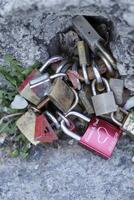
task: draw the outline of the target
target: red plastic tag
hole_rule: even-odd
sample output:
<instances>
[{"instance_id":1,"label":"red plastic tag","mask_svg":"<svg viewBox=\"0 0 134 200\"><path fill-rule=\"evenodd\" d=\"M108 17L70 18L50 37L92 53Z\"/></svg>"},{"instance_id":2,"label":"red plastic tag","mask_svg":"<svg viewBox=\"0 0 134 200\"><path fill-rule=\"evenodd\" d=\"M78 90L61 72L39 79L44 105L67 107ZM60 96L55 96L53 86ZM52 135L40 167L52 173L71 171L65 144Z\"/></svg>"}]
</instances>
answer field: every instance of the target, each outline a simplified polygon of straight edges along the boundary
<instances>
[{"instance_id":1,"label":"red plastic tag","mask_svg":"<svg viewBox=\"0 0 134 200\"><path fill-rule=\"evenodd\" d=\"M118 128L111 124L101 119L95 117L93 118L92 118L88 125L88 127L85 133L82 137L80 141L80 143L89 148L95 151L101 155L107 158L111 157L111 156L119 138L120 137L122 132L120 128Z\"/></svg>"},{"instance_id":2,"label":"red plastic tag","mask_svg":"<svg viewBox=\"0 0 134 200\"><path fill-rule=\"evenodd\" d=\"M39 141L43 143L52 143L53 141L58 139L57 135L56 134L52 128L46 117L43 114L36 117L35 131L35 135L34 137L36 141Z\"/></svg>"}]
</instances>

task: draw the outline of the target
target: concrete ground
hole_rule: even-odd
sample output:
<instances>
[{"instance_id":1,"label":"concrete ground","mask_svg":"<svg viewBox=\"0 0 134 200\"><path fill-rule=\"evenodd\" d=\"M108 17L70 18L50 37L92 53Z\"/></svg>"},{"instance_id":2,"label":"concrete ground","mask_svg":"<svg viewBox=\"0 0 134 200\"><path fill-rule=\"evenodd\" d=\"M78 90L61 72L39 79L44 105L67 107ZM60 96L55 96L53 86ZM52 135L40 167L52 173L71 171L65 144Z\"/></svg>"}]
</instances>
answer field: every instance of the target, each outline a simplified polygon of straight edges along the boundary
<instances>
[{"instance_id":1,"label":"concrete ground","mask_svg":"<svg viewBox=\"0 0 134 200\"><path fill-rule=\"evenodd\" d=\"M72 199L83 200L91 199L100 200L134 200L134 165L131 161L134 145L130 139L126 138L122 138L117 146L111 159L105 160L84 149L75 143L69 146L67 141L61 141L60 148L56 149L51 146L42 147L40 146L34 149L28 161L23 160L19 158L8 158L0 151L0 200L48 200L74 200ZM33 63L37 60L44 62L50 55L49 49L51 40L58 32L63 31L71 25L71 15L80 14L103 16L113 21L115 28L115 37L111 47L114 54L118 62L118 69L121 75L132 83L134 72L134 66L133 62L134 54L133 42L134 26L134 5L132 1L115 0L113 1L108 0L82 1L41 1L37 0L31 1L18 1L0 0L0 62L3 62L2 56L7 52L16 56L21 62L25 66ZM133 84L131 87L134 92Z\"/></svg>"}]
</instances>

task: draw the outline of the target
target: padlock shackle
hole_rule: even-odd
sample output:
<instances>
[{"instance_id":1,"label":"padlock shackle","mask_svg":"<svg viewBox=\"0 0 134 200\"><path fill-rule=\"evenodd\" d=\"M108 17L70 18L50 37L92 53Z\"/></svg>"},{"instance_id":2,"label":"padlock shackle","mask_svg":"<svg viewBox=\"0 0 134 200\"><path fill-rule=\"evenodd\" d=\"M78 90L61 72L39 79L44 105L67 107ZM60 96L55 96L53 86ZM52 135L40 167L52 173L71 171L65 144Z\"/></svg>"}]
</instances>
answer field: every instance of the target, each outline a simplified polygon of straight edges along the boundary
<instances>
[{"instance_id":1,"label":"padlock shackle","mask_svg":"<svg viewBox=\"0 0 134 200\"><path fill-rule=\"evenodd\" d=\"M29 82L31 89L33 85L35 87L36 84L40 82L44 81L45 78L45 80L49 78L49 74L47 73L46 73L42 75L33 79Z\"/></svg>"},{"instance_id":2,"label":"padlock shackle","mask_svg":"<svg viewBox=\"0 0 134 200\"><path fill-rule=\"evenodd\" d=\"M81 67L82 67L82 71L85 83L85 84L89 85L90 83L90 81L88 77L87 66L86 64L82 64Z\"/></svg>"},{"instance_id":3,"label":"padlock shackle","mask_svg":"<svg viewBox=\"0 0 134 200\"><path fill-rule=\"evenodd\" d=\"M99 50L99 52L101 52L103 56L103 58L105 58L113 67L114 68L116 69L116 64L115 60L107 51L100 41L96 44L96 46ZM98 55L98 52L97 53Z\"/></svg>"},{"instance_id":4,"label":"padlock shackle","mask_svg":"<svg viewBox=\"0 0 134 200\"><path fill-rule=\"evenodd\" d=\"M51 112L47 111L45 111L45 115L52 121L57 129L61 128L60 127L60 124L56 118Z\"/></svg>"},{"instance_id":5,"label":"padlock shackle","mask_svg":"<svg viewBox=\"0 0 134 200\"><path fill-rule=\"evenodd\" d=\"M91 86L92 90L92 92L94 96L97 95L96 90L95 83L96 85L96 80L95 78L92 82ZM107 78L106 80L103 76L102 78L103 82L104 83L106 87L106 91L109 92L111 91L110 88L109 84L107 80Z\"/></svg>"},{"instance_id":6,"label":"padlock shackle","mask_svg":"<svg viewBox=\"0 0 134 200\"><path fill-rule=\"evenodd\" d=\"M80 141L81 137L77 135L73 132L69 130L66 126L66 124L64 120L62 120L61 123L61 129L65 134L78 141Z\"/></svg>"},{"instance_id":7,"label":"padlock shackle","mask_svg":"<svg viewBox=\"0 0 134 200\"><path fill-rule=\"evenodd\" d=\"M92 67L96 81L98 87L96 88L100 91L103 91L105 88L101 75L95 62L93 60Z\"/></svg>"},{"instance_id":8,"label":"padlock shackle","mask_svg":"<svg viewBox=\"0 0 134 200\"><path fill-rule=\"evenodd\" d=\"M100 52L98 52L99 57L100 57L106 66L108 71L108 73L112 78L114 75L114 71L111 64L104 55Z\"/></svg>"},{"instance_id":9,"label":"padlock shackle","mask_svg":"<svg viewBox=\"0 0 134 200\"><path fill-rule=\"evenodd\" d=\"M111 113L111 118L115 124L116 123L118 126L122 127L124 125L122 123L118 121L115 117L115 112ZM119 107L119 110L123 113L128 116L129 113L125 110L123 108Z\"/></svg>"},{"instance_id":10,"label":"padlock shackle","mask_svg":"<svg viewBox=\"0 0 134 200\"><path fill-rule=\"evenodd\" d=\"M36 78L29 82L30 86L30 88L33 88L38 86L44 83L56 78L61 77L68 76L64 73L58 73L60 74L56 74L52 75L44 80L43 81L43 77L42 79L40 82L40 77L38 78ZM43 76L44 78L44 75L42 75ZM33 83L35 84L30 84Z\"/></svg>"},{"instance_id":11,"label":"padlock shackle","mask_svg":"<svg viewBox=\"0 0 134 200\"><path fill-rule=\"evenodd\" d=\"M81 137L76 134L67 128L66 123L63 119L61 122L61 128L64 133L74 139L78 141L80 141ZM65 117L74 116L78 117L89 123L90 122L90 118L87 117L80 113L75 111L72 111L68 113L65 115Z\"/></svg>"},{"instance_id":12,"label":"padlock shackle","mask_svg":"<svg viewBox=\"0 0 134 200\"><path fill-rule=\"evenodd\" d=\"M41 71L41 73L45 70L46 70L47 67L53 63L55 63L63 60L64 58L61 56L57 56L59 55L55 56L54 56L48 59L45 63L39 70L40 73Z\"/></svg>"},{"instance_id":13,"label":"padlock shackle","mask_svg":"<svg viewBox=\"0 0 134 200\"><path fill-rule=\"evenodd\" d=\"M61 112L57 111L57 113L60 117L63 121L64 120L67 126L70 127L70 122Z\"/></svg>"},{"instance_id":14,"label":"padlock shackle","mask_svg":"<svg viewBox=\"0 0 134 200\"><path fill-rule=\"evenodd\" d=\"M70 112L71 111L75 108L79 101L79 98L77 92L71 87L70 87L73 93L74 93L75 99L73 104L69 109L67 112L67 113L64 114L66 114Z\"/></svg>"},{"instance_id":15,"label":"padlock shackle","mask_svg":"<svg viewBox=\"0 0 134 200\"><path fill-rule=\"evenodd\" d=\"M62 70L64 69L64 74L67 70L71 65L68 61L69 60L63 60L60 64L56 70L55 74L56 72L56 74L59 73L63 72ZM63 68L67 68L67 69L65 69Z\"/></svg>"},{"instance_id":16,"label":"padlock shackle","mask_svg":"<svg viewBox=\"0 0 134 200\"><path fill-rule=\"evenodd\" d=\"M90 122L90 118L89 118L84 115L80 113L75 111L72 111L68 113L64 116L66 117L73 116L75 116L82 119L87 122Z\"/></svg>"}]
</instances>

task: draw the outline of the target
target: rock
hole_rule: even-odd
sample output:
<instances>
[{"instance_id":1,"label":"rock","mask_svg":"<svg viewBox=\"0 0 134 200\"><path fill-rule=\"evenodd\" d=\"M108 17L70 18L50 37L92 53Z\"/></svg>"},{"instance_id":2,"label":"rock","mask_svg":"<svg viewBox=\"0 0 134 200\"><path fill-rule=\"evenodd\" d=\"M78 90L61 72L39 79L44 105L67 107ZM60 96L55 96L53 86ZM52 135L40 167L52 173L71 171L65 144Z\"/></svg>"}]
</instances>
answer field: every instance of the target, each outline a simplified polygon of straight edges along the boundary
<instances>
[{"instance_id":1,"label":"rock","mask_svg":"<svg viewBox=\"0 0 134 200\"><path fill-rule=\"evenodd\" d=\"M134 75L130 76L125 79L125 87L130 90L134 91Z\"/></svg>"},{"instance_id":2,"label":"rock","mask_svg":"<svg viewBox=\"0 0 134 200\"><path fill-rule=\"evenodd\" d=\"M28 106L28 102L21 96L20 95L16 95L14 99L11 104L11 108L14 109L24 109Z\"/></svg>"},{"instance_id":3,"label":"rock","mask_svg":"<svg viewBox=\"0 0 134 200\"><path fill-rule=\"evenodd\" d=\"M124 107L125 110L129 110L134 107L134 96L132 97L130 97L125 104Z\"/></svg>"}]
</instances>

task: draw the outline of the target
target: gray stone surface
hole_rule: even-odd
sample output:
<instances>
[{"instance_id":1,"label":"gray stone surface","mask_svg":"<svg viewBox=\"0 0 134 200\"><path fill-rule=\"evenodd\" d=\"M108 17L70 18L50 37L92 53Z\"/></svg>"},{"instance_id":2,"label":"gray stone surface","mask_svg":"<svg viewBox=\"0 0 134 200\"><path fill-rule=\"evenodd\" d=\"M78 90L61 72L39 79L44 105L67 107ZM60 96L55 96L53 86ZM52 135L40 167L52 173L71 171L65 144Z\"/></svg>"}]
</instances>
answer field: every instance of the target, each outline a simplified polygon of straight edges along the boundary
<instances>
[{"instance_id":1,"label":"gray stone surface","mask_svg":"<svg viewBox=\"0 0 134 200\"><path fill-rule=\"evenodd\" d=\"M0 199L3 200L25 200L44 200L63 199L68 200L73 199L84 200L88 199L103 200L111 200L115 199L130 200L134 200L134 166L131 162L133 143L128 139L123 138L116 149L112 158L107 161L83 149L76 144L71 145L67 145L67 141L62 141L60 150L49 147L43 148L38 146L28 162L18 158L14 159L7 158L1 155L0 176ZM31 1L27 0L22 1L12 0L0 0L0 62L3 62L2 56L8 52L14 55L26 66L33 63L37 60L44 62L49 57L49 45L51 40L55 34L68 28L71 24L71 15L81 14L106 17L114 22L115 30L115 35L113 43L111 45L112 50L118 62L118 68L121 75L134 75L134 44L133 46L134 24L133 16L134 10L134 5L133 1L127 0L128 1L120 0L116 1L104 0L100 0L80 1L76 0L70 1L43 1L35 0Z\"/></svg>"}]
</instances>

